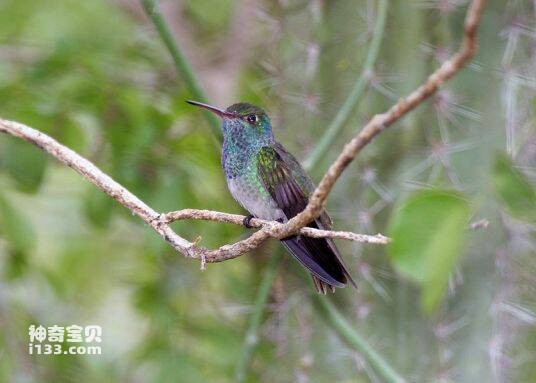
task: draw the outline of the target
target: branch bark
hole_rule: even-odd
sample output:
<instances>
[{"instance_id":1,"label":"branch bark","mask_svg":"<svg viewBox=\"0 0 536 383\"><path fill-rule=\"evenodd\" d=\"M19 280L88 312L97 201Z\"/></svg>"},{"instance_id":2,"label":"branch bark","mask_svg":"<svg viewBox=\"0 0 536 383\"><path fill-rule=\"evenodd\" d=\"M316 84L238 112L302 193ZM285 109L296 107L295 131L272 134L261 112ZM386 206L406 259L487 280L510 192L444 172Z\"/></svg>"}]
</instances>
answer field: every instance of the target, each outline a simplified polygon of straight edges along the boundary
<instances>
[{"instance_id":1,"label":"branch bark","mask_svg":"<svg viewBox=\"0 0 536 383\"><path fill-rule=\"evenodd\" d=\"M389 239L381 235L367 236L349 232L337 232L312 229L304 227L319 215L324 208L328 195L341 174L363 148L376 136L419 105L437 91L442 84L460 71L475 54L477 47L477 30L486 0L473 0L468 10L465 22L465 34L458 52L442 64L440 68L428 77L427 81L409 95L398 102L385 113L374 116L355 138L345 145L344 149L329 169L312 195L306 209L284 224L260 220L252 220L253 224L260 229L244 240L212 250L197 245L178 235L169 225L171 221L179 219L201 219L238 224L245 217L224 213L190 209L164 214L158 213L88 160L39 131L19 123L0 119L0 131L25 140L37 146L77 172L104 192L138 216L148 224L169 243L173 248L187 257L201 259L203 264L207 262L219 262L237 257L259 246L268 238L282 238L298 233L305 236L338 238L368 243L386 244Z\"/></svg>"},{"instance_id":2,"label":"branch bark","mask_svg":"<svg viewBox=\"0 0 536 383\"><path fill-rule=\"evenodd\" d=\"M175 221L188 219L212 221L230 223L237 225L242 225L246 216L207 210L189 209L182 210L167 213L159 218L165 223L170 223ZM307 227L301 227L297 233L304 236L316 238L331 238L342 239L364 243L387 245L391 239L379 233L375 235L369 235L359 234L347 231L337 231L323 230ZM263 228L274 229L284 225L275 221L269 221L256 218L250 219L250 226L254 228Z\"/></svg>"},{"instance_id":3,"label":"branch bark","mask_svg":"<svg viewBox=\"0 0 536 383\"><path fill-rule=\"evenodd\" d=\"M269 237L283 238L295 234L302 228L319 216L324 208L329 194L342 173L364 147L374 138L383 131L418 106L435 93L444 82L451 78L463 68L475 54L477 49L477 31L486 2L486 0L473 0L468 9L465 21L463 40L458 51L429 76L425 83L411 93L407 97L400 100L384 113L376 115L368 122L358 135L345 145L344 149L328 170L310 198L309 203L303 211L284 224L270 227L264 227L249 238L207 253L210 257L221 261L235 257L258 246Z\"/></svg>"},{"instance_id":4,"label":"branch bark","mask_svg":"<svg viewBox=\"0 0 536 383\"><path fill-rule=\"evenodd\" d=\"M130 210L136 215L149 224L178 251L188 256L193 256L195 253L191 243L178 235L166 224L155 224L161 214L152 209L137 197L97 167L91 162L47 135L39 131L17 122L0 119L0 132L8 134L22 139L37 146L54 157L62 163L70 167L102 191Z\"/></svg>"},{"instance_id":5,"label":"branch bark","mask_svg":"<svg viewBox=\"0 0 536 383\"><path fill-rule=\"evenodd\" d=\"M270 237L283 238L275 234L282 224L277 222L255 219L251 221L252 226L261 229L245 240L213 250L205 248L187 240L176 233L169 225L172 221L190 219L215 221L243 225L244 216L206 210L186 209L165 214L158 213L88 160L44 133L17 122L0 119L0 132L20 138L35 145L48 153L64 164L70 167L105 193L130 210L148 224L170 244L173 248L187 257L201 259L203 263L219 262L236 257L259 246L263 241ZM300 235L319 238L326 237L343 239L366 243L379 244L385 244L389 242L388 238L380 234L371 236L341 231L328 231L302 227L299 231Z\"/></svg>"},{"instance_id":6,"label":"branch bark","mask_svg":"<svg viewBox=\"0 0 536 383\"><path fill-rule=\"evenodd\" d=\"M365 126L358 135L346 144L342 152L328 170L312 195L305 209L282 226L276 229L276 235L287 236L292 234L319 216L324 208L329 193L342 173L358 154L371 140L435 93L444 82L451 78L463 68L476 53L478 44L477 39L477 30L487 0L473 0L468 9L465 21L463 39L458 51L429 76L425 83L409 94L406 98L402 98L385 113L375 115Z\"/></svg>"}]
</instances>

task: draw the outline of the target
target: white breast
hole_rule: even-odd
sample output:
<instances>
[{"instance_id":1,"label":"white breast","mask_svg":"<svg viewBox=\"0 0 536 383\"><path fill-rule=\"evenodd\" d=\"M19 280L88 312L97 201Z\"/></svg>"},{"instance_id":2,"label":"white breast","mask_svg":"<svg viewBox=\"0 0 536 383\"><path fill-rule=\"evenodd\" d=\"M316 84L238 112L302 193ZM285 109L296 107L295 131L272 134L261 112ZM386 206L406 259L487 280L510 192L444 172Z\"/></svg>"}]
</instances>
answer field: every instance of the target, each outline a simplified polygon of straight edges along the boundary
<instances>
[{"instance_id":1,"label":"white breast","mask_svg":"<svg viewBox=\"0 0 536 383\"><path fill-rule=\"evenodd\" d=\"M250 179L248 183L243 176L232 179L228 179L227 181L230 192L238 203L253 215L258 218L269 220L281 220L285 223L287 219L282 210L278 208L274 200L269 196L266 197L259 193L258 189Z\"/></svg>"}]
</instances>

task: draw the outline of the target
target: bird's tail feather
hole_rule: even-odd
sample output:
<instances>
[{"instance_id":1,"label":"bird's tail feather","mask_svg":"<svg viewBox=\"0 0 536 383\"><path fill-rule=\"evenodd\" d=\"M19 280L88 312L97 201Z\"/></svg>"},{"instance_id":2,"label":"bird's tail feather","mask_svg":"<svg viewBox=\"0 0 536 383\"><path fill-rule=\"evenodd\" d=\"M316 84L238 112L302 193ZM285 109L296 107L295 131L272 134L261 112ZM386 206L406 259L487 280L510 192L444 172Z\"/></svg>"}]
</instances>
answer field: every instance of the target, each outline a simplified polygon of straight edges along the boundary
<instances>
[{"instance_id":1,"label":"bird's tail feather","mask_svg":"<svg viewBox=\"0 0 536 383\"><path fill-rule=\"evenodd\" d=\"M313 238L298 236L292 236L281 240L283 244L298 261L311 272L314 284L318 292L324 294L328 291L334 291L336 287L340 288L345 286L349 278L349 274L345 266L336 252L337 251L333 243L329 243L330 239L322 238Z\"/></svg>"},{"instance_id":2,"label":"bird's tail feather","mask_svg":"<svg viewBox=\"0 0 536 383\"><path fill-rule=\"evenodd\" d=\"M333 286L323 281L318 278L313 274L311 274L311 276L315 286L317 292L324 295L329 291L334 294L336 288Z\"/></svg>"}]
</instances>

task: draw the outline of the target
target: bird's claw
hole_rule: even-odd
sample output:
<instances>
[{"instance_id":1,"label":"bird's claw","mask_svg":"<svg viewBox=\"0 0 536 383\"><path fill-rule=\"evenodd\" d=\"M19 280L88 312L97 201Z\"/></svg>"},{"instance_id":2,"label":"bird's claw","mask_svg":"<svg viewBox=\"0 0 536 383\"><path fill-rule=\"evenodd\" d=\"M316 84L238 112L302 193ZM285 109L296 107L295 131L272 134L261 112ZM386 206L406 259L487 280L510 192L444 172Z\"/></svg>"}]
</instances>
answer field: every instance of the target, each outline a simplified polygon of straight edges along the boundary
<instances>
[{"instance_id":1,"label":"bird's claw","mask_svg":"<svg viewBox=\"0 0 536 383\"><path fill-rule=\"evenodd\" d=\"M247 215L249 216L244 217L243 221L243 225L247 228L252 228L251 221L254 217L254 216L250 214L251 215Z\"/></svg>"}]
</instances>

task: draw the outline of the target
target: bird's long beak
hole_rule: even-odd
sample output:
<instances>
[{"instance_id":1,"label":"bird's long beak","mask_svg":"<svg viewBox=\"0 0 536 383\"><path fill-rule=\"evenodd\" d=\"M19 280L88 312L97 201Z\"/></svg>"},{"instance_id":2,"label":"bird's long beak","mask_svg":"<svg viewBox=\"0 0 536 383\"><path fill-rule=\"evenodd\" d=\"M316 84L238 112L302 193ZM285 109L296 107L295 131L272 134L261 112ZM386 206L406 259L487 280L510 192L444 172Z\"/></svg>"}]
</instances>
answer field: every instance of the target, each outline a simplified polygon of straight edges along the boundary
<instances>
[{"instance_id":1,"label":"bird's long beak","mask_svg":"<svg viewBox=\"0 0 536 383\"><path fill-rule=\"evenodd\" d=\"M223 118L227 117L228 118L237 117L232 113L226 112L226 111L208 104L195 101L187 100L186 102L192 105L200 107L210 111L214 113L220 117Z\"/></svg>"}]
</instances>

